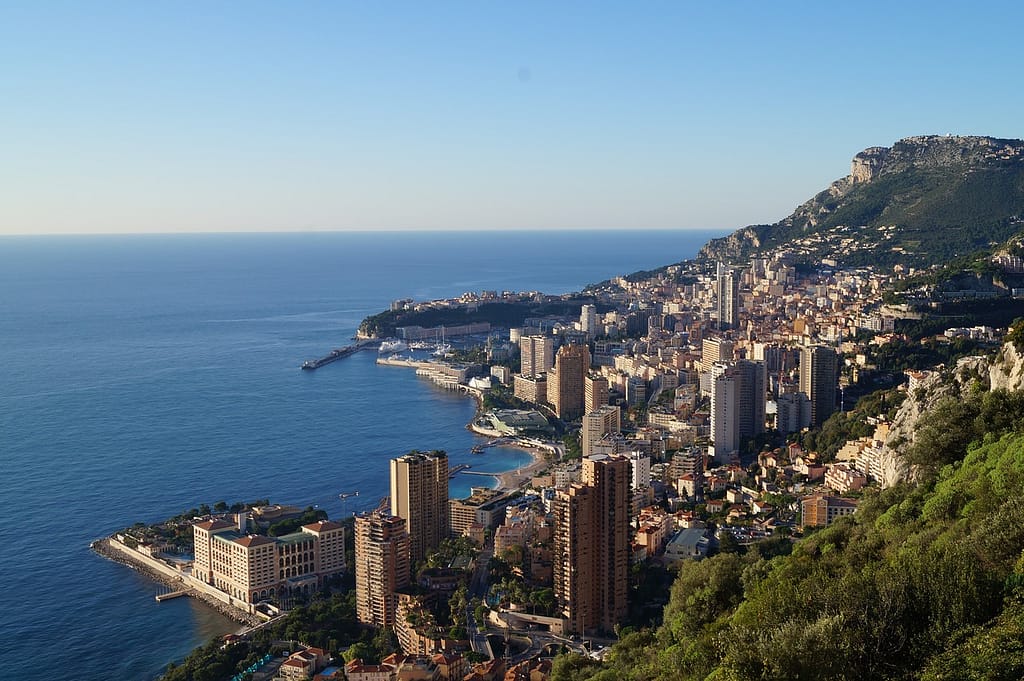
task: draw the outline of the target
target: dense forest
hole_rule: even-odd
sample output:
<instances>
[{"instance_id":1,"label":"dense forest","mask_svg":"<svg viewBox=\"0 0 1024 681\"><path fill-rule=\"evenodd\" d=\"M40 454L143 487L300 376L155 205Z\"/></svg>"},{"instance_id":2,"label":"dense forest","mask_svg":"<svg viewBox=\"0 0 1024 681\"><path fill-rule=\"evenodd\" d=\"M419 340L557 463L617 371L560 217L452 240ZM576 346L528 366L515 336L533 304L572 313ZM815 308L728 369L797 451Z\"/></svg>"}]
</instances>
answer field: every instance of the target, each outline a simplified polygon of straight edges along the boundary
<instances>
[{"instance_id":1,"label":"dense forest","mask_svg":"<svg viewBox=\"0 0 1024 681\"><path fill-rule=\"evenodd\" d=\"M918 679L925 681L1024 679L1024 395L980 390L964 401L939 403L924 424L911 454L921 481L864 495L857 513L799 540L788 555L723 553L701 562L686 562L674 584L661 627L626 633L602 664L581 656L565 656L556 660L554 679L561 681L596 679L743 681L757 679Z\"/></svg>"}]
</instances>

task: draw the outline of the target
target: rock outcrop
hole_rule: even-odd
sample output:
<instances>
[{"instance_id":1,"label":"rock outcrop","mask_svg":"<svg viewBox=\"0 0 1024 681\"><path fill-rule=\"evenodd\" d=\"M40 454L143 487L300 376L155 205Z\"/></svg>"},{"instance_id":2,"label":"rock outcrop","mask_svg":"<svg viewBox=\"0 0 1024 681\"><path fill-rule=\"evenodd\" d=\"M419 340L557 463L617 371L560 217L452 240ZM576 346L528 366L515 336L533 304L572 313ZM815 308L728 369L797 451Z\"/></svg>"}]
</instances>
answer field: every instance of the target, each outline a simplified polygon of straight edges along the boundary
<instances>
[{"instance_id":1,"label":"rock outcrop","mask_svg":"<svg viewBox=\"0 0 1024 681\"><path fill-rule=\"evenodd\" d=\"M881 466L884 472L881 484L887 487L902 481L915 480L916 473L903 457L916 438L918 425L923 418L927 418L930 407L940 398L948 396L961 400L966 399L971 392L979 390L996 390L1017 391L1024 390L1024 352L1008 341L993 358L978 356L966 357L959 360L954 368L932 371L919 378L896 414L884 443Z\"/></svg>"},{"instance_id":2,"label":"rock outcrop","mask_svg":"<svg viewBox=\"0 0 1024 681\"><path fill-rule=\"evenodd\" d=\"M890 148L886 147L870 147L854 156L851 165L851 172L849 178L851 184L869 182L877 176L889 154Z\"/></svg>"},{"instance_id":3,"label":"rock outcrop","mask_svg":"<svg viewBox=\"0 0 1024 681\"><path fill-rule=\"evenodd\" d=\"M989 383L992 390L1018 391L1024 389L1024 353L1012 343L1008 342L1004 344L989 368Z\"/></svg>"}]
</instances>

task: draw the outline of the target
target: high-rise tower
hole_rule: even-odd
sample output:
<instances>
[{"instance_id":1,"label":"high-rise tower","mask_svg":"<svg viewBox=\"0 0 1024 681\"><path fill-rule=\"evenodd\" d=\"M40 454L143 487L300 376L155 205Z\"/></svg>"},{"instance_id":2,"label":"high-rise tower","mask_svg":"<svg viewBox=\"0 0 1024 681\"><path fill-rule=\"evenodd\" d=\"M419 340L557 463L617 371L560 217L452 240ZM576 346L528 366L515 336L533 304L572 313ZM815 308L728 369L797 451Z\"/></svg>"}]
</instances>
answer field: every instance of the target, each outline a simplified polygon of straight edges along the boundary
<instances>
[{"instance_id":1,"label":"high-rise tower","mask_svg":"<svg viewBox=\"0 0 1024 681\"><path fill-rule=\"evenodd\" d=\"M598 630L609 632L623 619L627 611L628 564L629 552L629 491L631 475L630 463L626 458L598 455L583 459L582 484L572 484L568 490L557 492L553 508L555 517L555 550L554 573L555 594L570 631L576 633Z\"/></svg>"},{"instance_id":2,"label":"high-rise tower","mask_svg":"<svg viewBox=\"0 0 1024 681\"><path fill-rule=\"evenodd\" d=\"M711 392L711 434L714 445L714 456L717 463L728 463L732 454L738 451L744 440L763 432L765 427L765 410L766 400L764 363L759 361L740 360L716 363L712 369Z\"/></svg>"},{"instance_id":3,"label":"high-rise tower","mask_svg":"<svg viewBox=\"0 0 1024 681\"><path fill-rule=\"evenodd\" d=\"M590 367L590 355L588 347L583 345L566 345L560 348L555 359L555 365L549 374L548 385L548 400L552 405L557 416L563 420L570 421L578 418L584 414L585 383L584 379Z\"/></svg>"},{"instance_id":4,"label":"high-rise tower","mask_svg":"<svg viewBox=\"0 0 1024 681\"><path fill-rule=\"evenodd\" d=\"M739 324L739 279L735 272L722 263L718 263L717 270L717 308L719 329L736 329Z\"/></svg>"},{"instance_id":5,"label":"high-rise tower","mask_svg":"<svg viewBox=\"0 0 1024 681\"><path fill-rule=\"evenodd\" d=\"M548 336L533 335L520 338L521 364L521 375L532 378L545 373L554 365L554 339Z\"/></svg>"},{"instance_id":6,"label":"high-rise tower","mask_svg":"<svg viewBox=\"0 0 1024 681\"><path fill-rule=\"evenodd\" d=\"M581 430L581 444L583 457L589 457L592 453L592 447L606 435L613 433L618 433L621 429L621 419L619 406L606 405L584 415Z\"/></svg>"},{"instance_id":7,"label":"high-rise tower","mask_svg":"<svg viewBox=\"0 0 1024 681\"><path fill-rule=\"evenodd\" d=\"M597 335L597 319L596 306L591 304L586 304L581 307L580 326L581 330L586 334L589 339L593 339Z\"/></svg>"},{"instance_id":8,"label":"high-rise tower","mask_svg":"<svg viewBox=\"0 0 1024 681\"><path fill-rule=\"evenodd\" d=\"M819 426L835 411L835 397L838 380L838 356L831 347L817 345L802 348L800 360L799 389L810 401L811 427Z\"/></svg>"},{"instance_id":9,"label":"high-rise tower","mask_svg":"<svg viewBox=\"0 0 1024 681\"><path fill-rule=\"evenodd\" d=\"M357 616L360 622L380 627L394 626L398 591L410 584L409 538L404 518L374 512L357 515L354 519L356 596Z\"/></svg>"},{"instance_id":10,"label":"high-rise tower","mask_svg":"<svg viewBox=\"0 0 1024 681\"><path fill-rule=\"evenodd\" d=\"M605 406L609 405L609 382L607 378L599 375L593 375L588 373L584 380L584 414L588 413Z\"/></svg>"},{"instance_id":11,"label":"high-rise tower","mask_svg":"<svg viewBox=\"0 0 1024 681\"><path fill-rule=\"evenodd\" d=\"M415 451L391 460L391 514L406 519L411 544L411 558L414 564L424 558L428 551L436 548L449 533L448 504L448 455L442 451L420 452Z\"/></svg>"}]
</instances>

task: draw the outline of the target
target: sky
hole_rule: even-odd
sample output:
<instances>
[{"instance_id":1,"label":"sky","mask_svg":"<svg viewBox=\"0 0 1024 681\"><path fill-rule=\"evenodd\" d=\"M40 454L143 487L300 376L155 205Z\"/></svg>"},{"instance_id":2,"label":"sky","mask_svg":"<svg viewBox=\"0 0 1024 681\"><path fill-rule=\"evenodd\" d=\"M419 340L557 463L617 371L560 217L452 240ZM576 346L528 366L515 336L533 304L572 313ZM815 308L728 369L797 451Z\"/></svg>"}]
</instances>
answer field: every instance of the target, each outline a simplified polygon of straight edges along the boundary
<instances>
[{"instance_id":1,"label":"sky","mask_svg":"<svg viewBox=\"0 0 1024 681\"><path fill-rule=\"evenodd\" d=\"M0 0L0 234L446 229L730 229L778 220L849 170L849 161L859 150L919 134L974 134L1021 138L1024 3L874 2L386 2L188 2L61 2Z\"/></svg>"}]
</instances>

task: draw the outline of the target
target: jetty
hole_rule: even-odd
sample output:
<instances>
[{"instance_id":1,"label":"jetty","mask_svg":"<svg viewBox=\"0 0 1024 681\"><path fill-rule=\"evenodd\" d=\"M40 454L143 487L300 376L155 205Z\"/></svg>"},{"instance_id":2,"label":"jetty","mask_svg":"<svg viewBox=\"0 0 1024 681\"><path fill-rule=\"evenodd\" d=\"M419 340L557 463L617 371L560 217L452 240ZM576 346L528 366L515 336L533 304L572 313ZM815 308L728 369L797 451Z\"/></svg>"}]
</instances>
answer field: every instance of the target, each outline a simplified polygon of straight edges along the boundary
<instances>
[{"instance_id":1,"label":"jetty","mask_svg":"<svg viewBox=\"0 0 1024 681\"><path fill-rule=\"evenodd\" d=\"M315 370L325 365L351 355L359 351L376 345L378 341L371 339L367 339L356 342L355 344L332 350L328 355L320 358L306 361L301 366L301 370Z\"/></svg>"},{"instance_id":2,"label":"jetty","mask_svg":"<svg viewBox=\"0 0 1024 681\"><path fill-rule=\"evenodd\" d=\"M154 599L158 602L161 602L188 595L191 592L187 589L179 589L171 592L157 594Z\"/></svg>"},{"instance_id":3,"label":"jetty","mask_svg":"<svg viewBox=\"0 0 1024 681\"><path fill-rule=\"evenodd\" d=\"M463 472L467 472L471 465L469 464L458 464L450 469L448 475L449 479L454 478L458 473Z\"/></svg>"}]
</instances>

